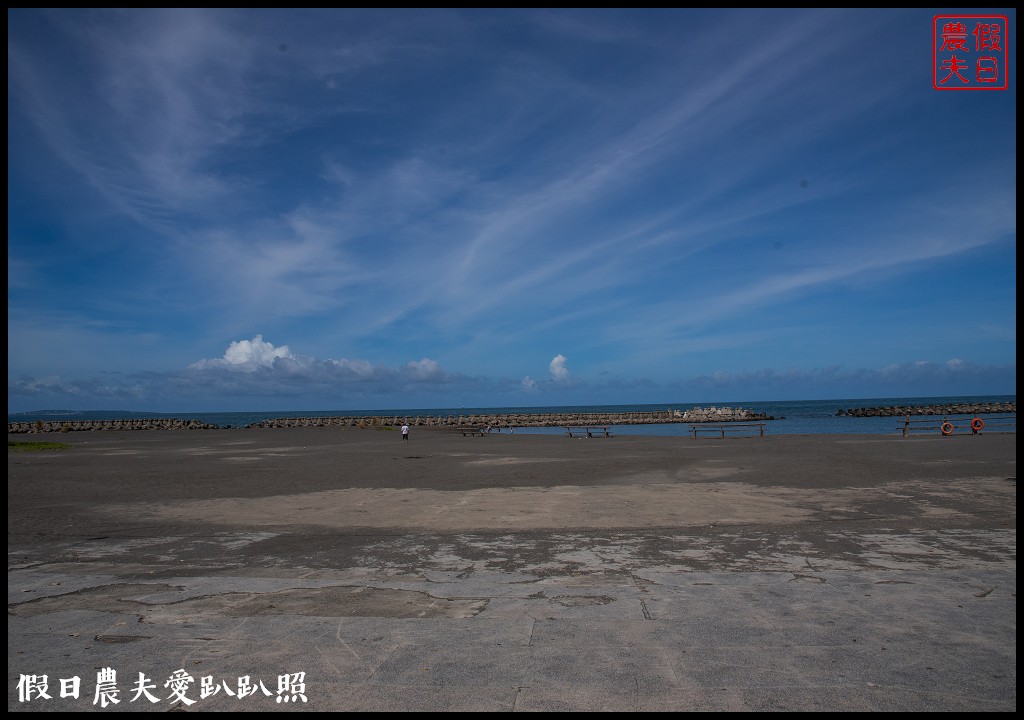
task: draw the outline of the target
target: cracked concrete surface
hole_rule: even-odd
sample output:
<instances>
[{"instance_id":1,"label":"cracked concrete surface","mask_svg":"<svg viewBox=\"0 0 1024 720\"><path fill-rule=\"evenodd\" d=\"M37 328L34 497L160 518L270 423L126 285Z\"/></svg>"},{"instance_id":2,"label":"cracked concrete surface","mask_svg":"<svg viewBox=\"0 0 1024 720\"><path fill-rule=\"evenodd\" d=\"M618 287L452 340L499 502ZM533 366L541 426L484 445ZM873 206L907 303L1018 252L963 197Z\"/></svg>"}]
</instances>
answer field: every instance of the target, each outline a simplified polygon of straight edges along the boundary
<instances>
[{"instance_id":1,"label":"cracked concrete surface","mask_svg":"<svg viewBox=\"0 0 1024 720\"><path fill-rule=\"evenodd\" d=\"M102 709L92 701L99 667L117 670L123 703L105 709L164 711L183 708L163 685L179 669L191 676L189 710L887 710L1015 710L1015 434L941 438L823 436L726 439L627 437L577 442L554 436L503 435L471 438L424 430L405 446L389 434L362 430L305 428L285 430L109 432L59 438L75 447L65 453L9 453L9 711ZM19 679L46 674L52 699L19 697ZM154 682L159 702L131 698L139 672ZM61 698L59 679L81 677L80 698ZM248 697L229 694L246 677L267 687ZM296 673L303 673L305 703L286 692Z\"/></svg>"}]
</instances>

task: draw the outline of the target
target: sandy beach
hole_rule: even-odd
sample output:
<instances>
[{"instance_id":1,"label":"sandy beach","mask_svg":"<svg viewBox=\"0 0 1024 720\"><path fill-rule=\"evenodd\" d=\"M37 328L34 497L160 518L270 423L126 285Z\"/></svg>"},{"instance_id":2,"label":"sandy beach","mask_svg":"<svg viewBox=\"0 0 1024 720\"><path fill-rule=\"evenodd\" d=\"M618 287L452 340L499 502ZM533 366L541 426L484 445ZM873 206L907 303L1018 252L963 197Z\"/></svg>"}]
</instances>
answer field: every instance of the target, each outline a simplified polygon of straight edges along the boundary
<instances>
[{"instance_id":1,"label":"sandy beach","mask_svg":"<svg viewBox=\"0 0 1024 720\"><path fill-rule=\"evenodd\" d=\"M709 438L630 436L572 439L553 435L495 434L475 438L440 429L414 428L408 443L395 431L349 427L188 431L110 431L9 436L10 441L46 440L74 446L57 452L8 452L9 595L8 710L16 711L93 710L399 710L1012 711L1016 710L1015 433L920 437L841 435ZM116 669L119 704L94 702L98 671ZM50 699L25 691L25 677L46 675ZM81 678L80 697L61 697L61 679ZM141 672L151 683L155 703L135 691ZM180 670L189 677L178 696L167 682Z\"/></svg>"}]
</instances>

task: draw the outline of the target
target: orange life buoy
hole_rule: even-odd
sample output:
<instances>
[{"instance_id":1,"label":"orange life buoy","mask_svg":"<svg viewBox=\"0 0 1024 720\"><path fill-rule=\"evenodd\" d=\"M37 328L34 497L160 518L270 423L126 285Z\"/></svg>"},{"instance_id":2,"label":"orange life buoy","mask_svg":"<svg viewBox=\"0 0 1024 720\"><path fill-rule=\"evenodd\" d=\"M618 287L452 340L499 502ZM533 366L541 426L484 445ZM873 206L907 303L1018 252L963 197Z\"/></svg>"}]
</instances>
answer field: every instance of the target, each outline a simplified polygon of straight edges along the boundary
<instances>
[{"instance_id":1,"label":"orange life buoy","mask_svg":"<svg viewBox=\"0 0 1024 720\"><path fill-rule=\"evenodd\" d=\"M971 426L972 430L976 432L981 430L985 424L983 420L979 417L975 417L971 422L970 426Z\"/></svg>"},{"instance_id":2,"label":"orange life buoy","mask_svg":"<svg viewBox=\"0 0 1024 720\"><path fill-rule=\"evenodd\" d=\"M941 426L941 431L942 435L947 436L953 434L954 430L954 426L949 422L944 422Z\"/></svg>"}]
</instances>

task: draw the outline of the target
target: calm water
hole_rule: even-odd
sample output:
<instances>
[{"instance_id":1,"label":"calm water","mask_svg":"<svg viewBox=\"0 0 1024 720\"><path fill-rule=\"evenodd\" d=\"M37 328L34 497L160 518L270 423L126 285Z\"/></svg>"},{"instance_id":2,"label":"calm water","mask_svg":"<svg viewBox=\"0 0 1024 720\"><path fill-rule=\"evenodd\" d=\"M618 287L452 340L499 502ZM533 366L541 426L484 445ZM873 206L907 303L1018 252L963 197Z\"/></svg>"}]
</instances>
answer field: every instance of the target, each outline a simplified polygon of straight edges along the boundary
<instances>
[{"instance_id":1,"label":"calm water","mask_svg":"<svg viewBox=\"0 0 1024 720\"><path fill-rule=\"evenodd\" d=\"M837 411L853 408L895 406L923 406L953 403L1016 402L1016 395L985 396L868 398L805 401L668 403L663 404L582 406L385 409L254 412L151 413L123 411L45 411L9 414L9 421L60 420L96 420L142 418L170 418L193 419L227 428L237 428L274 418L331 416L346 417L373 415L421 417L521 413L639 412L670 409L683 411L697 407L725 407L742 408L773 416L766 429L768 434L894 434L902 427L901 419L896 417L868 418L836 417ZM615 434L656 435L676 436L685 434L688 428L685 424L616 426ZM524 428L517 433L559 434L565 432L559 428Z\"/></svg>"}]
</instances>

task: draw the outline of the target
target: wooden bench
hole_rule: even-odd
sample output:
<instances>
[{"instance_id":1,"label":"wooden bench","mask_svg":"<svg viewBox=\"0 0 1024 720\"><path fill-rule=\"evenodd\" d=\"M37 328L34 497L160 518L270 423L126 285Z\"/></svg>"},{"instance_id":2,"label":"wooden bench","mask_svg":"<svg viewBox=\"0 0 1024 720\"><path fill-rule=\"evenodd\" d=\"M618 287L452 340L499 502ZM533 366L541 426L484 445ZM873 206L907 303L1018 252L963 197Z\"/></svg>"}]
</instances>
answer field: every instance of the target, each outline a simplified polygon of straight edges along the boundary
<instances>
[{"instance_id":1,"label":"wooden bench","mask_svg":"<svg viewBox=\"0 0 1024 720\"><path fill-rule=\"evenodd\" d=\"M608 438L612 437L610 430L610 426L566 426L565 428L567 437L585 437L589 438L596 437L603 437Z\"/></svg>"},{"instance_id":2,"label":"wooden bench","mask_svg":"<svg viewBox=\"0 0 1024 720\"><path fill-rule=\"evenodd\" d=\"M728 423L702 423L690 424L690 433L693 439L697 439L700 432L712 431L719 435L723 440L726 436L726 431L741 428L745 429L752 428L758 428L759 437L764 437L766 423L762 422L743 423L737 422L730 422Z\"/></svg>"},{"instance_id":3,"label":"wooden bench","mask_svg":"<svg viewBox=\"0 0 1024 720\"><path fill-rule=\"evenodd\" d=\"M455 429L456 432L460 432L464 436L483 436L487 433L487 429L474 426L460 426Z\"/></svg>"}]
</instances>

